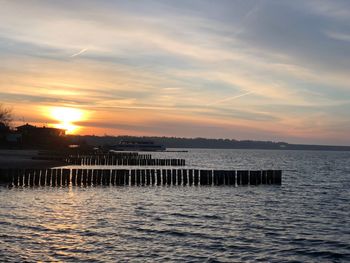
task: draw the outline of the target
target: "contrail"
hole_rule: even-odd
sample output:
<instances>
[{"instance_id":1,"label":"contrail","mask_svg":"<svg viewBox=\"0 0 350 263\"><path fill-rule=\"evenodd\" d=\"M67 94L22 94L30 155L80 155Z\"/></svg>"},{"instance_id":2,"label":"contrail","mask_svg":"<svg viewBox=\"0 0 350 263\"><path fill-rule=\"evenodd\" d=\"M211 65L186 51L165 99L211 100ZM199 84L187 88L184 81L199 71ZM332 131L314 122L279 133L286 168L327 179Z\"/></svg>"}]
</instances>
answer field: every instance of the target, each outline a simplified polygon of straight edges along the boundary
<instances>
[{"instance_id":1,"label":"contrail","mask_svg":"<svg viewBox=\"0 0 350 263\"><path fill-rule=\"evenodd\" d=\"M79 52L72 55L69 57L75 57L84 53L89 49L87 48L85 48L79 51Z\"/></svg>"},{"instance_id":2,"label":"contrail","mask_svg":"<svg viewBox=\"0 0 350 263\"><path fill-rule=\"evenodd\" d=\"M228 101L236 99L250 94L255 93L252 91L250 91L242 94L227 98L221 100L208 104L208 106L216 105L217 104Z\"/></svg>"}]
</instances>

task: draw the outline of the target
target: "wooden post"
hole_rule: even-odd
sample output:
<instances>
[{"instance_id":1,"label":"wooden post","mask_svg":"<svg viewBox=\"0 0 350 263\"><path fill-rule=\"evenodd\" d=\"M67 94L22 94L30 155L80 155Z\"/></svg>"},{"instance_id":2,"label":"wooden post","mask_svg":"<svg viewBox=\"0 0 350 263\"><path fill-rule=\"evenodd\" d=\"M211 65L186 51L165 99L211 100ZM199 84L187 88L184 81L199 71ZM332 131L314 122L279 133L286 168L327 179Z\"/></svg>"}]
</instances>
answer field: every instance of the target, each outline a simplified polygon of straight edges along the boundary
<instances>
[{"instance_id":1,"label":"wooden post","mask_svg":"<svg viewBox=\"0 0 350 263\"><path fill-rule=\"evenodd\" d=\"M173 172L169 169L167 169L167 180L166 178L167 182L167 185L171 185L172 179L171 181L172 177L171 179L172 173L170 172Z\"/></svg>"},{"instance_id":2,"label":"wooden post","mask_svg":"<svg viewBox=\"0 0 350 263\"><path fill-rule=\"evenodd\" d=\"M108 168L108 170L103 170L103 185L107 185L108 186L110 185L111 177L111 172Z\"/></svg>"},{"instance_id":3,"label":"wooden post","mask_svg":"<svg viewBox=\"0 0 350 263\"><path fill-rule=\"evenodd\" d=\"M282 183L282 171L280 170L274 170L273 177L273 184L281 185Z\"/></svg>"},{"instance_id":4,"label":"wooden post","mask_svg":"<svg viewBox=\"0 0 350 263\"><path fill-rule=\"evenodd\" d=\"M179 169L177 171L177 184L178 186L182 185L182 171L183 170Z\"/></svg>"},{"instance_id":5,"label":"wooden post","mask_svg":"<svg viewBox=\"0 0 350 263\"><path fill-rule=\"evenodd\" d=\"M77 169L72 169L71 184L73 186L77 185L76 184Z\"/></svg>"},{"instance_id":6,"label":"wooden post","mask_svg":"<svg viewBox=\"0 0 350 263\"><path fill-rule=\"evenodd\" d=\"M114 185L112 186L116 185L116 170L114 170L116 169L112 170L111 175L111 185Z\"/></svg>"},{"instance_id":7,"label":"wooden post","mask_svg":"<svg viewBox=\"0 0 350 263\"><path fill-rule=\"evenodd\" d=\"M182 176L183 182L183 186L186 186L188 184L188 180L187 171L189 170L185 169L182 169Z\"/></svg>"},{"instance_id":8,"label":"wooden post","mask_svg":"<svg viewBox=\"0 0 350 263\"><path fill-rule=\"evenodd\" d=\"M192 186L193 184L193 170L191 169L189 170L188 171L188 182L189 186Z\"/></svg>"},{"instance_id":9,"label":"wooden post","mask_svg":"<svg viewBox=\"0 0 350 263\"><path fill-rule=\"evenodd\" d=\"M88 176L88 171L87 169L83 169L82 174L82 182L83 186L87 187L85 186L87 186Z\"/></svg>"},{"instance_id":10,"label":"wooden post","mask_svg":"<svg viewBox=\"0 0 350 263\"><path fill-rule=\"evenodd\" d=\"M146 183L146 173L145 169L142 169L141 172L141 184L143 187Z\"/></svg>"},{"instance_id":11,"label":"wooden post","mask_svg":"<svg viewBox=\"0 0 350 263\"><path fill-rule=\"evenodd\" d=\"M261 185L262 183L262 174L261 170L256 171L257 175L256 174L257 181L257 185Z\"/></svg>"},{"instance_id":12,"label":"wooden post","mask_svg":"<svg viewBox=\"0 0 350 263\"><path fill-rule=\"evenodd\" d=\"M200 170L200 185L203 186L208 185L208 171L206 170Z\"/></svg>"},{"instance_id":13,"label":"wooden post","mask_svg":"<svg viewBox=\"0 0 350 263\"><path fill-rule=\"evenodd\" d=\"M57 186L57 169L51 169L51 186L53 187Z\"/></svg>"},{"instance_id":14,"label":"wooden post","mask_svg":"<svg viewBox=\"0 0 350 263\"><path fill-rule=\"evenodd\" d=\"M162 169L162 185L166 185L167 179L166 170L164 169Z\"/></svg>"},{"instance_id":15,"label":"wooden post","mask_svg":"<svg viewBox=\"0 0 350 263\"><path fill-rule=\"evenodd\" d=\"M229 170L231 171L227 171L228 177L228 185L233 186L235 186L236 182L236 171L234 170Z\"/></svg>"},{"instance_id":16,"label":"wooden post","mask_svg":"<svg viewBox=\"0 0 350 263\"><path fill-rule=\"evenodd\" d=\"M122 182L123 184L124 185L129 186L129 170L123 170L124 177L123 175L124 181Z\"/></svg>"},{"instance_id":17,"label":"wooden post","mask_svg":"<svg viewBox=\"0 0 350 263\"><path fill-rule=\"evenodd\" d=\"M151 184L154 185L155 185L156 179L155 175L155 171L153 168L151 171L150 169L151 175Z\"/></svg>"},{"instance_id":18,"label":"wooden post","mask_svg":"<svg viewBox=\"0 0 350 263\"><path fill-rule=\"evenodd\" d=\"M249 171L243 171L242 178L242 185L248 185L249 183Z\"/></svg>"},{"instance_id":19,"label":"wooden post","mask_svg":"<svg viewBox=\"0 0 350 263\"><path fill-rule=\"evenodd\" d=\"M177 178L178 174L177 176L177 171L178 170L174 169L172 171L172 184L174 187L177 183Z\"/></svg>"},{"instance_id":20,"label":"wooden post","mask_svg":"<svg viewBox=\"0 0 350 263\"><path fill-rule=\"evenodd\" d=\"M257 185L257 172L259 171L249 171L249 179L250 185Z\"/></svg>"},{"instance_id":21,"label":"wooden post","mask_svg":"<svg viewBox=\"0 0 350 263\"><path fill-rule=\"evenodd\" d=\"M267 170L267 184L273 184L273 170Z\"/></svg>"},{"instance_id":22,"label":"wooden post","mask_svg":"<svg viewBox=\"0 0 350 263\"><path fill-rule=\"evenodd\" d=\"M77 186L81 186L82 184L82 169L78 169L77 172Z\"/></svg>"},{"instance_id":23,"label":"wooden post","mask_svg":"<svg viewBox=\"0 0 350 263\"><path fill-rule=\"evenodd\" d=\"M97 169L93 169L92 173L93 171L93 176L92 185L95 186L97 185L98 179L98 170Z\"/></svg>"},{"instance_id":24,"label":"wooden post","mask_svg":"<svg viewBox=\"0 0 350 263\"><path fill-rule=\"evenodd\" d=\"M25 171L23 169L19 169L18 178L18 186L24 186L25 184L24 185L25 175Z\"/></svg>"},{"instance_id":25,"label":"wooden post","mask_svg":"<svg viewBox=\"0 0 350 263\"><path fill-rule=\"evenodd\" d=\"M93 171L92 169L88 169L87 172L87 186L92 186L93 184Z\"/></svg>"},{"instance_id":26,"label":"wooden post","mask_svg":"<svg viewBox=\"0 0 350 263\"><path fill-rule=\"evenodd\" d=\"M52 178L51 173L52 175L52 170L50 169L46 169L46 173L45 178L46 176L45 180L46 182L46 186L51 186L51 182Z\"/></svg>"},{"instance_id":27,"label":"wooden post","mask_svg":"<svg viewBox=\"0 0 350 263\"><path fill-rule=\"evenodd\" d=\"M68 186L69 185L70 175L70 169L63 169L62 173L63 177L63 182L64 186Z\"/></svg>"},{"instance_id":28,"label":"wooden post","mask_svg":"<svg viewBox=\"0 0 350 263\"><path fill-rule=\"evenodd\" d=\"M141 172L138 168L136 171L136 182L137 186L140 186L141 182Z\"/></svg>"},{"instance_id":29,"label":"wooden post","mask_svg":"<svg viewBox=\"0 0 350 263\"><path fill-rule=\"evenodd\" d=\"M19 174L20 170L19 169L15 169L13 173L13 184L14 186L18 186L19 184Z\"/></svg>"},{"instance_id":30,"label":"wooden post","mask_svg":"<svg viewBox=\"0 0 350 263\"><path fill-rule=\"evenodd\" d=\"M267 184L267 172L268 171L264 170L262 171L262 175L261 179L262 177L262 182L260 183L265 184Z\"/></svg>"},{"instance_id":31,"label":"wooden post","mask_svg":"<svg viewBox=\"0 0 350 263\"><path fill-rule=\"evenodd\" d=\"M213 178L214 176L213 181L213 182L215 186L219 185L219 181L218 176L219 178L219 173L222 171L219 170L214 170Z\"/></svg>"},{"instance_id":32,"label":"wooden post","mask_svg":"<svg viewBox=\"0 0 350 263\"><path fill-rule=\"evenodd\" d=\"M241 179L241 185L248 185L249 178L248 175L249 175L248 171L244 170L245 171L236 171L240 173Z\"/></svg>"},{"instance_id":33,"label":"wooden post","mask_svg":"<svg viewBox=\"0 0 350 263\"><path fill-rule=\"evenodd\" d=\"M197 186L198 186L199 182L199 171L200 170L196 169L194 171L194 176L193 177L194 181L194 185Z\"/></svg>"},{"instance_id":34,"label":"wooden post","mask_svg":"<svg viewBox=\"0 0 350 263\"><path fill-rule=\"evenodd\" d=\"M146 172L146 185L150 185L151 183L150 169L147 169Z\"/></svg>"},{"instance_id":35,"label":"wooden post","mask_svg":"<svg viewBox=\"0 0 350 263\"><path fill-rule=\"evenodd\" d=\"M131 184L133 187L136 183L136 171L135 170L131 170Z\"/></svg>"},{"instance_id":36,"label":"wooden post","mask_svg":"<svg viewBox=\"0 0 350 263\"><path fill-rule=\"evenodd\" d=\"M161 185L161 181L162 177L161 171L162 170L158 169L156 171L156 182L157 186Z\"/></svg>"}]
</instances>

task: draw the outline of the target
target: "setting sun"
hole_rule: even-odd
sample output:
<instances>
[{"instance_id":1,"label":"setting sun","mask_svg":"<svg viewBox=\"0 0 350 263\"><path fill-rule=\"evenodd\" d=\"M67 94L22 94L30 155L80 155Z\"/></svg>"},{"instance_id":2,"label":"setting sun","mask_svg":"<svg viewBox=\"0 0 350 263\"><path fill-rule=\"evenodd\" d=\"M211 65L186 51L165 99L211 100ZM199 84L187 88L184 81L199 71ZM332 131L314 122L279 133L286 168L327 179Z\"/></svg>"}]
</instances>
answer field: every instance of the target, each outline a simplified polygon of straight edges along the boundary
<instances>
[{"instance_id":1,"label":"setting sun","mask_svg":"<svg viewBox=\"0 0 350 263\"><path fill-rule=\"evenodd\" d=\"M70 134L75 132L79 127L79 126L73 123L84 120L86 117L86 113L82 110L74 108L60 107L54 107L49 109L49 116L60 123L53 124L56 128L65 129L67 134Z\"/></svg>"}]
</instances>

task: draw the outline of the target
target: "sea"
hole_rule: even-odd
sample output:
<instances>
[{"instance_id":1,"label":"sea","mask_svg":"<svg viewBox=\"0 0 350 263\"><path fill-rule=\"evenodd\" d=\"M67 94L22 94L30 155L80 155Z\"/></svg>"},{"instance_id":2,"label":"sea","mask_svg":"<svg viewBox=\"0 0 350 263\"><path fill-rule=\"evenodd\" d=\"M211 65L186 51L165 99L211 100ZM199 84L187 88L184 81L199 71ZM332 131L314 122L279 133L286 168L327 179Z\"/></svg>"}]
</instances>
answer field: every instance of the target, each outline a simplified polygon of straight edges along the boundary
<instances>
[{"instance_id":1,"label":"sea","mask_svg":"<svg viewBox=\"0 0 350 263\"><path fill-rule=\"evenodd\" d=\"M189 152L152 153L153 157L166 158L185 158L188 166L203 169L283 169L282 185L238 186L154 186L40 187L16 187L12 188L0 187L0 262L350 262L350 152L266 150L229 150L185 149Z\"/></svg>"}]
</instances>

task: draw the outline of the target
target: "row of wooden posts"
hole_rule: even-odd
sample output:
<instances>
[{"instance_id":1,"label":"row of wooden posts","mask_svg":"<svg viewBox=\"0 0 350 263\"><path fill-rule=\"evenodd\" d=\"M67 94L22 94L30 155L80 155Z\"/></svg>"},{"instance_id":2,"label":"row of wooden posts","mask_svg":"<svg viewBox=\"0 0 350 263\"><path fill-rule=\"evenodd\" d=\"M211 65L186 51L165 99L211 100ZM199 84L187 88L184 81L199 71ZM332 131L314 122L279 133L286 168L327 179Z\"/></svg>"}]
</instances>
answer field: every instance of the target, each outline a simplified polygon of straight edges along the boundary
<instances>
[{"instance_id":1,"label":"row of wooden posts","mask_svg":"<svg viewBox=\"0 0 350 263\"><path fill-rule=\"evenodd\" d=\"M104 156L84 156L70 157L65 161L69 164L76 165L108 165L113 166L111 165L138 166L185 166L186 164L185 159L165 159L131 158L121 158L111 155L106 155Z\"/></svg>"},{"instance_id":2,"label":"row of wooden posts","mask_svg":"<svg viewBox=\"0 0 350 263\"><path fill-rule=\"evenodd\" d=\"M114 157L120 159L151 159L153 155L149 154L140 154L137 152L109 152L107 153L100 153L86 154L82 154L70 155L71 157L88 158L92 158L96 157L101 158L108 158L113 156Z\"/></svg>"},{"instance_id":3,"label":"row of wooden posts","mask_svg":"<svg viewBox=\"0 0 350 263\"><path fill-rule=\"evenodd\" d=\"M114 169L35 169L2 169L0 172L0 183L5 183L12 186L97 186L101 185L110 186L141 186L148 185L199 186L217 186L226 185L230 186L259 185L263 184L272 185L281 185L282 181L282 170L276 170L208 170L186 169Z\"/></svg>"}]
</instances>

